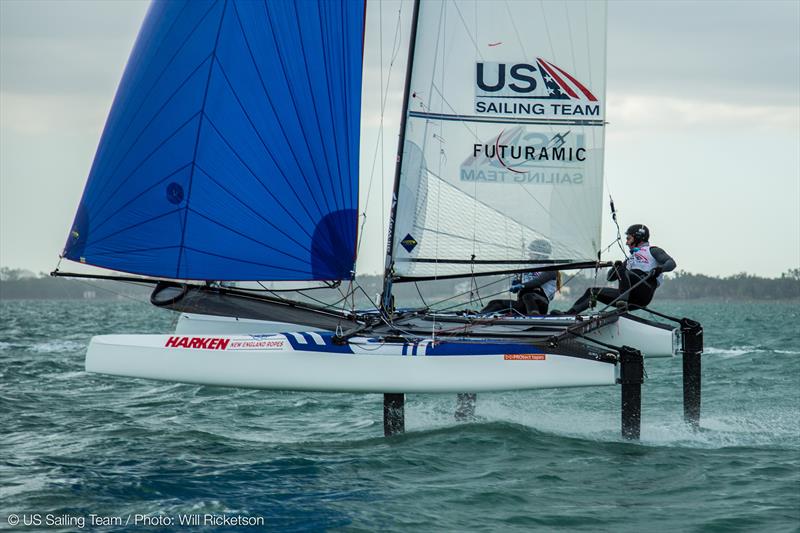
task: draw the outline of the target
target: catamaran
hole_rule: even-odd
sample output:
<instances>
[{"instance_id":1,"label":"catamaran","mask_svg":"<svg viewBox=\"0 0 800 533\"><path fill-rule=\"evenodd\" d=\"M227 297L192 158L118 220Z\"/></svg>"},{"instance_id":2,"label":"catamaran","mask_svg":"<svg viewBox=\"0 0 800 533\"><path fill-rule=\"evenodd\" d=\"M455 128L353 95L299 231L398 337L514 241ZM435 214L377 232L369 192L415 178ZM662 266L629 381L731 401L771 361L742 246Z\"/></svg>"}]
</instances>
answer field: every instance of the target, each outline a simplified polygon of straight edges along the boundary
<instances>
[{"instance_id":1,"label":"catamaran","mask_svg":"<svg viewBox=\"0 0 800 533\"><path fill-rule=\"evenodd\" d=\"M622 428L625 437L639 438L644 357L684 356L686 419L695 425L699 422L702 327L688 319L676 319L681 329L615 308L577 316L511 316L395 306L393 287L401 283L607 266L601 242L605 116L606 5L600 2L414 1L409 50L381 297L374 310L347 306L356 290L361 92L366 7L361 1L154 1L147 14L115 98L63 255L68 260L135 275L92 276L153 282L152 304L186 313L172 335L109 335L93 337L86 355L87 372L212 385L286 390L384 393L384 431L389 435L403 431L404 393L460 393L459 414L473 413L475 392L621 384ZM349 288L336 306L240 287L236 282L346 282ZM531 258L526 251L533 240L545 240L553 251L549 259Z\"/></svg>"}]
</instances>

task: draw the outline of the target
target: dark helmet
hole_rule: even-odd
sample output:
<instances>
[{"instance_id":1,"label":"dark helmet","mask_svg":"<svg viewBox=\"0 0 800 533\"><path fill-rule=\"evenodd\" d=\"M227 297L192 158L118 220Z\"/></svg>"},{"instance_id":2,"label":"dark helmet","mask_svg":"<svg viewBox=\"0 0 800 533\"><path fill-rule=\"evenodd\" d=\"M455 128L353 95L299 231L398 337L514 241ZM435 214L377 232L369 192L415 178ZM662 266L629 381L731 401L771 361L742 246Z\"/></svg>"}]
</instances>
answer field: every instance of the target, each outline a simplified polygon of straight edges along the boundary
<instances>
[{"instance_id":1,"label":"dark helmet","mask_svg":"<svg viewBox=\"0 0 800 533\"><path fill-rule=\"evenodd\" d=\"M542 239L536 239L529 244L528 248L529 252L530 252L545 256L549 256L552 252L552 248L550 242L546 240Z\"/></svg>"},{"instance_id":2,"label":"dark helmet","mask_svg":"<svg viewBox=\"0 0 800 533\"><path fill-rule=\"evenodd\" d=\"M641 224L634 224L629 227L626 231L626 235L629 235L633 237L635 243L645 242L649 241L650 235L649 229L645 225Z\"/></svg>"}]
</instances>

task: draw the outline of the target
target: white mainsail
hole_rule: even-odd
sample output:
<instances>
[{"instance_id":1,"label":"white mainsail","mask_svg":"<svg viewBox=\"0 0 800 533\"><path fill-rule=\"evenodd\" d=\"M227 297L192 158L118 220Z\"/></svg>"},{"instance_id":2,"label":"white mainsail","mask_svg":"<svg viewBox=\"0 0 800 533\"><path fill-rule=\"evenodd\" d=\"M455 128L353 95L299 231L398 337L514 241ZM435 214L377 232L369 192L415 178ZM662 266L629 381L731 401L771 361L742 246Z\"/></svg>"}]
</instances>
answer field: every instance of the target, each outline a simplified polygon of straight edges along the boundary
<instances>
[{"instance_id":1,"label":"white mainsail","mask_svg":"<svg viewBox=\"0 0 800 533\"><path fill-rule=\"evenodd\" d=\"M546 239L552 247L551 262L595 261L599 250L602 207L605 100L606 6L604 2L499 2L490 0L463 2L420 2L411 79L392 248L394 275L407 278L465 274L523 268L531 258L527 247L535 240Z\"/></svg>"}]
</instances>

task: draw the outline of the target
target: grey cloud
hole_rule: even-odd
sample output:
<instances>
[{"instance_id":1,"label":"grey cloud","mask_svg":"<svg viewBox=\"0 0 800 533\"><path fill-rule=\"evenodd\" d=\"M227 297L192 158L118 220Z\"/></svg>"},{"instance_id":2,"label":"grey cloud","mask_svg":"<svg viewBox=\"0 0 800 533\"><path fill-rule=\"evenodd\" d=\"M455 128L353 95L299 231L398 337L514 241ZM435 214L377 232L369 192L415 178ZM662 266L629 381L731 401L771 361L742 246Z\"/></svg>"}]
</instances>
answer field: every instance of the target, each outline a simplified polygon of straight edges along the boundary
<instances>
[{"instance_id":1,"label":"grey cloud","mask_svg":"<svg viewBox=\"0 0 800 533\"><path fill-rule=\"evenodd\" d=\"M75 28L87 27L89 30L81 36L89 45L100 45L123 34L123 38L129 35L131 27L138 28L149 3L145 0L75 0L67 2L59 0L1 0L0 5L2 16L0 23L4 38L14 39L50 39L58 41L75 38Z\"/></svg>"},{"instance_id":2,"label":"grey cloud","mask_svg":"<svg viewBox=\"0 0 800 533\"><path fill-rule=\"evenodd\" d=\"M3 91L30 95L43 94L89 94L106 95L110 90L107 71L109 64L121 71L130 48L130 36L140 24L148 3L140 1L89 2L28 1L0 0L0 40L3 60L0 64L0 81Z\"/></svg>"},{"instance_id":3,"label":"grey cloud","mask_svg":"<svg viewBox=\"0 0 800 533\"><path fill-rule=\"evenodd\" d=\"M682 1L658 2L613 1L609 3L609 64L609 90L624 92L638 92L682 98L796 105L800 83L800 2Z\"/></svg>"}]
</instances>

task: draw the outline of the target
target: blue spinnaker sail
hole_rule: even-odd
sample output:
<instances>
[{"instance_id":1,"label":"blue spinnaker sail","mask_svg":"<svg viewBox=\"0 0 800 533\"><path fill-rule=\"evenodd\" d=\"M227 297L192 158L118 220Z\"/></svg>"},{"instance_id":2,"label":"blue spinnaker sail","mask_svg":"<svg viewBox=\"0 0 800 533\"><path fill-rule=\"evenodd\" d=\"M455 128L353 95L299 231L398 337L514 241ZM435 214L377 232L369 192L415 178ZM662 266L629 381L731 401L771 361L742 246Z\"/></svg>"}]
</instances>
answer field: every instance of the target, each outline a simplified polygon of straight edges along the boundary
<instances>
[{"instance_id":1,"label":"blue spinnaker sail","mask_svg":"<svg viewBox=\"0 0 800 533\"><path fill-rule=\"evenodd\" d=\"M64 253L68 259L115 270L160 277L208 280L330 280L351 278L356 249L360 110L364 1L158 0L150 7L112 106Z\"/></svg>"}]
</instances>

